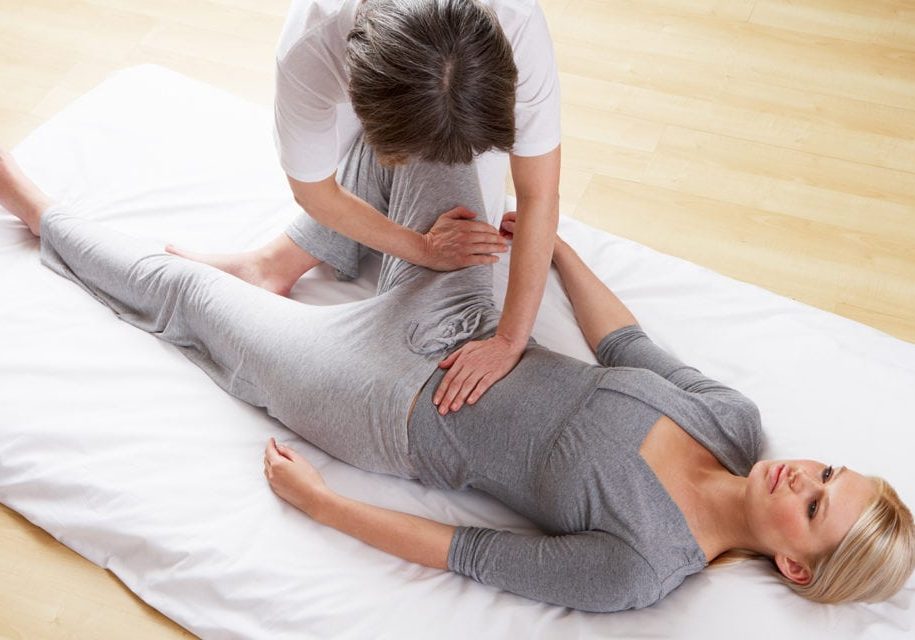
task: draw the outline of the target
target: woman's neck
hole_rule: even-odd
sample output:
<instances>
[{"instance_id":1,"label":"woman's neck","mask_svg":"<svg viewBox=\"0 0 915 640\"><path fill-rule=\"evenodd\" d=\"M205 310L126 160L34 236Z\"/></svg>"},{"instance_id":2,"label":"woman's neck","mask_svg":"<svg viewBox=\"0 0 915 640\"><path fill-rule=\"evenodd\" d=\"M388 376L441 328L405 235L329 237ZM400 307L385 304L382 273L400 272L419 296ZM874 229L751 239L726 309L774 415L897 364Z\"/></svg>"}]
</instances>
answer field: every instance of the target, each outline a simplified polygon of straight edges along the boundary
<instances>
[{"instance_id":1,"label":"woman's neck","mask_svg":"<svg viewBox=\"0 0 915 640\"><path fill-rule=\"evenodd\" d=\"M734 475L718 464L716 468L697 469L695 481L698 489L699 503L694 506L694 512L696 516L697 540L710 561L726 551L737 548L760 551L746 519L745 503L748 479L744 477Z\"/></svg>"},{"instance_id":2,"label":"woman's neck","mask_svg":"<svg viewBox=\"0 0 915 640\"><path fill-rule=\"evenodd\" d=\"M746 519L745 504L748 478L733 475L705 448L668 417L662 416L649 430L639 449L640 454L681 511L693 536L709 561L729 549L740 548L763 552L752 535Z\"/></svg>"}]
</instances>

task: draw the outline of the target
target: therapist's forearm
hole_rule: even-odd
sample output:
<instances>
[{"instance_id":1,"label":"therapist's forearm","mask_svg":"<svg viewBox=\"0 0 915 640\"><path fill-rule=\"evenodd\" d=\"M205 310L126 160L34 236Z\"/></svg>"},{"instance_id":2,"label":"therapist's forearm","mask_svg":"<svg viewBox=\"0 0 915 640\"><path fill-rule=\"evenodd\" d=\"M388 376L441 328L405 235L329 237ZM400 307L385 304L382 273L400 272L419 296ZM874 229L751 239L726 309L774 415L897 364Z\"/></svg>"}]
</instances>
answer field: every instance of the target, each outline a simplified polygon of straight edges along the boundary
<instances>
[{"instance_id":1,"label":"therapist's forearm","mask_svg":"<svg viewBox=\"0 0 915 640\"><path fill-rule=\"evenodd\" d=\"M517 204L517 221L514 233L508 285L502 315L497 332L518 348L524 348L531 333L543 295L558 224L558 196L519 197Z\"/></svg>"},{"instance_id":2,"label":"therapist's forearm","mask_svg":"<svg viewBox=\"0 0 915 640\"><path fill-rule=\"evenodd\" d=\"M319 223L361 244L383 253L398 257L414 264L421 264L424 258L424 247L422 235L392 221L368 203L335 183L320 197L307 202L299 202L310 216Z\"/></svg>"}]
</instances>

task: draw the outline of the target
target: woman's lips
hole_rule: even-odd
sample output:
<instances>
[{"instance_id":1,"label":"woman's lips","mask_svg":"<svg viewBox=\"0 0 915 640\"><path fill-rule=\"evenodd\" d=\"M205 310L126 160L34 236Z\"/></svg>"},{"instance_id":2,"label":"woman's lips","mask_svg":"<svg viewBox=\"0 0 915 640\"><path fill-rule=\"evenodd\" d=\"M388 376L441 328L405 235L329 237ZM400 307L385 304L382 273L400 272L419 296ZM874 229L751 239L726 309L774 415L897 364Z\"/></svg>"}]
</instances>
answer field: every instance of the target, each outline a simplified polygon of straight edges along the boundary
<instances>
[{"instance_id":1,"label":"woman's lips","mask_svg":"<svg viewBox=\"0 0 915 640\"><path fill-rule=\"evenodd\" d=\"M770 494L773 493L779 482L782 473L785 467L784 463L779 465L774 465L769 475L770 487Z\"/></svg>"}]
</instances>

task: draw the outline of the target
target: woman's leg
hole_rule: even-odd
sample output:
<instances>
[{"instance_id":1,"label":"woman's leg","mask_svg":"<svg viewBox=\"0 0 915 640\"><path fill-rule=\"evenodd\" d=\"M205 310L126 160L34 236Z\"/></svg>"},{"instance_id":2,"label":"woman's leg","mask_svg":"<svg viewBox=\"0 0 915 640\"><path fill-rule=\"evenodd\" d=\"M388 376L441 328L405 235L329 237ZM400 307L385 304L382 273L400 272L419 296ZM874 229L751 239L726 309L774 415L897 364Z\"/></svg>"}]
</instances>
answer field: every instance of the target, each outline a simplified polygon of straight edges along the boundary
<instances>
[{"instance_id":1,"label":"woman's leg","mask_svg":"<svg viewBox=\"0 0 915 640\"><path fill-rule=\"evenodd\" d=\"M376 298L346 305L308 306L270 293L214 268L162 252L96 222L75 217L59 207L45 208L49 200L21 173L9 157L4 157L4 169L0 174L0 202L41 234L41 255L43 264L79 285L124 320L176 346L228 393L253 405L266 408L269 414L326 452L363 469L412 476L406 456L406 416L412 396L436 365L419 356L397 360L397 354L410 354L403 346L408 321L397 317L396 309L410 310L400 300Z\"/></svg>"},{"instance_id":2,"label":"woman's leg","mask_svg":"<svg viewBox=\"0 0 915 640\"><path fill-rule=\"evenodd\" d=\"M212 266L254 285L282 296L288 296L293 286L301 276L322 261L299 248L286 234L281 234L269 243L252 251L229 254L205 254L186 251L167 244L166 252L197 262Z\"/></svg>"},{"instance_id":3,"label":"woman's leg","mask_svg":"<svg viewBox=\"0 0 915 640\"><path fill-rule=\"evenodd\" d=\"M306 212L301 212L283 233L266 245L252 251L230 254L203 254L181 250L170 245L165 248L167 252L220 269L250 283L286 297L298 278L316 265L325 262L334 268L337 278L341 280L350 280L358 276L360 262L372 250L316 222ZM360 153L362 143L360 134L350 148L348 158L337 180L349 191L383 212L387 211L386 195L379 185L390 184L390 172L376 163L370 164L361 162Z\"/></svg>"},{"instance_id":4,"label":"woman's leg","mask_svg":"<svg viewBox=\"0 0 915 640\"><path fill-rule=\"evenodd\" d=\"M0 148L0 204L23 221L34 235L38 236L40 232L40 215L51 205L51 199L34 184L22 171L9 152Z\"/></svg>"}]
</instances>

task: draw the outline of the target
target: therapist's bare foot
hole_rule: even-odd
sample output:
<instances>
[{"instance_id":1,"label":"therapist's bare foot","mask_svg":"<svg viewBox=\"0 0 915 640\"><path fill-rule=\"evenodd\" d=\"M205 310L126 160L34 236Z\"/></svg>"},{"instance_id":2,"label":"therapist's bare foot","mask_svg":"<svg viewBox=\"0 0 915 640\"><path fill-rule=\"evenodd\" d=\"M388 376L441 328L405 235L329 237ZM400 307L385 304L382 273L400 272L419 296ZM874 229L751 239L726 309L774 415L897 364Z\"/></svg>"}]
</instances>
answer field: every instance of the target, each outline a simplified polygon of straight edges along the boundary
<instances>
[{"instance_id":1,"label":"therapist's bare foot","mask_svg":"<svg viewBox=\"0 0 915 640\"><path fill-rule=\"evenodd\" d=\"M301 250L287 237L283 235L270 243L254 251L231 254L206 254L186 251L169 245L165 248L167 252L191 260L209 265L226 272L254 285L283 296L288 296L293 286L301 275L320 262Z\"/></svg>"},{"instance_id":2,"label":"therapist's bare foot","mask_svg":"<svg viewBox=\"0 0 915 640\"><path fill-rule=\"evenodd\" d=\"M31 232L36 236L40 236L40 219L43 212L52 204L52 200L33 182L24 174L9 152L4 149L0 148L0 205L15 215L26 224Z\"/></svg>"}]
</instances>

